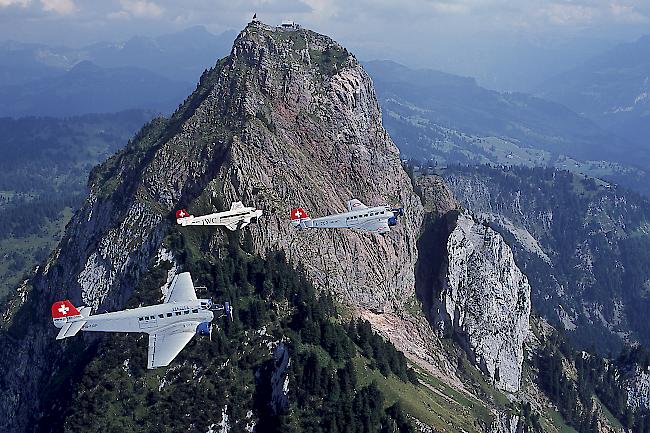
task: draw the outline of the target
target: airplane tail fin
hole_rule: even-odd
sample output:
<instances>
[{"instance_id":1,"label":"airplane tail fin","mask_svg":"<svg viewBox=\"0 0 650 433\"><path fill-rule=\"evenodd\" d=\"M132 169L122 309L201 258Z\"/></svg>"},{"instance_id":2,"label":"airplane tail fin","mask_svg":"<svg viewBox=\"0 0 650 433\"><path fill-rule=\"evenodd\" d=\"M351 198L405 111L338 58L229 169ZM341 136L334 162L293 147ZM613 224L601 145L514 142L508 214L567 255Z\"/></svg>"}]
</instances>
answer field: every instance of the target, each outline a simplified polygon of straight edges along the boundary
<instances>
[{"instance_id":1,"label":"airplane tail fin","mask_svg":"<svg viewBox=\"0 0 650 433\"><path fill-rule=\"evenodd\" d=\"M180 222L186 218L191 217L193 216L187 211L188 210L183 209L176 211L176 219L178 224L182 224L182 222Z\"/></svg>"},{"instance_id":2,"label":"airplane tail fin","mask_svg":"<svg viewBox=\"0 0 650 433\"><path fill-rule=\"evenodd\" d=\"M307 213L305 212L303 208L298 207L291 210L291 223L293 227L300 228L311 227L311 219Z\"/></svg>"},{"instance_id":3,"label":"airplane tail fin","mask_svg":"<svg viewBox=\"0 0 650 433\"><path fill-rule=\"evenodd\" d=\"M91 307L82 307L80 312L69 300L54 302L51 308L53 322L56 327L61 329L56 339L60 339L70 337L76 335L86 322L84 319L90 316Z\"/></svg>"}]
</instances>

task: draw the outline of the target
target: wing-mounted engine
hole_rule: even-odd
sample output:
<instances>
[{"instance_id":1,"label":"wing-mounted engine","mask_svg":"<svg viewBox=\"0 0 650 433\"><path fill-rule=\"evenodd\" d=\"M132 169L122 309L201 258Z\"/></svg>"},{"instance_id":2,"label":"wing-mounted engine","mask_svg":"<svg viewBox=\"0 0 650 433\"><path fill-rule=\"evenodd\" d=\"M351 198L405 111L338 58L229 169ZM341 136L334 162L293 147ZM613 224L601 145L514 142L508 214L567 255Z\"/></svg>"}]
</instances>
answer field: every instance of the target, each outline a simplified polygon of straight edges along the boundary
<instances>
[{"instance_id":1,"label":"wing-mounted engine","mask_svg":"<svg viewBox=\"0 0 650 433\"><path fill-rule=\"evenodd\" d=\"M196 330L196 334L200 336L206 336L210 338L211 341L212 328L212 324L209 322L202 322L198 324Z\"/></svg>"},{"instance_id":2,"label":"wing-mounted engine","mask_svg":"<svg viewBox=\"0 0 650 433\"><path fill-rule=\"evenodd\" d=\"M215 313L220 313L219 317L225 317L229 321L233 321L233 311L230 304L227 300L224 304L218 304L210 303L210 310Z\"/></svg>"},{"instance_id":3,"label":"wing-mounted engine","mask_svg":"<svg viewBox=\"0 0 650 433\"><path fill-rule=\"evenodd\" d=\"M393 216L388 219L388 225L391 226L396 226L398 222L398 217L400 217L404 216L404 211L403 207L398 207L400 208L393 208L389 210L393 213Z\"/></svg>"}]
</instances>

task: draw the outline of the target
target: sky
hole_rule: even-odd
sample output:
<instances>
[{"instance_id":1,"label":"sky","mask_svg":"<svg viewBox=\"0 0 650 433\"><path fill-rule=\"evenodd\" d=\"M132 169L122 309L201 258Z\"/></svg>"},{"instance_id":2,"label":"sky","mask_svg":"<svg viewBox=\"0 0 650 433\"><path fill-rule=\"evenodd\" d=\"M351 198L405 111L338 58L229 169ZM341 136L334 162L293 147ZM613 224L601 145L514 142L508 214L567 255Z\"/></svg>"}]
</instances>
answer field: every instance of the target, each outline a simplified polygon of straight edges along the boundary
<instances>
[{"instance_id":1,"label":"sky","mask_svg":"<svg viewBox=\"0 0 650 433\"><path fill-rule=\"evenodd\" d=\"M567 59L591 55L595 45L605 49L616 42L633 40L644 34L650 34L650 0L317 0L182 0L0 0L0 40L8 39L78 47L102 40L121 41L136 35L152 36L181 30L191 26L202 25L214 33L243 28L255 12L263 22L278 23L284 19L292 19L307 27L331 36L365 59L388 58L417 67L435 67L456 73L482 75L479 65L492 62L495 69L502 63L505 70L517 58L532 52L532 57L560 55L557 50L562 50Z\"/></svg>"}]
</instances>

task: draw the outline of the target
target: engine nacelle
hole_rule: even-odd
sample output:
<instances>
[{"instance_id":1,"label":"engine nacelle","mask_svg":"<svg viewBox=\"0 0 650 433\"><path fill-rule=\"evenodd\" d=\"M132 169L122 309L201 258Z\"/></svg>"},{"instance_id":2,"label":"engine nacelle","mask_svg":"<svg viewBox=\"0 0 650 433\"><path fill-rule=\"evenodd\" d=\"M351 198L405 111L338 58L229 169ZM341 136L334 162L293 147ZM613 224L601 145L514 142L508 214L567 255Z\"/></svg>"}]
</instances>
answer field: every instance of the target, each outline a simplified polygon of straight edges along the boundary
<instances>
[{"instance_id":1,"label":"engine nacelle","mask_svg":"<svg viewBox=\"0 0 650 433\"><path fill-rule=\"evenodd\" d=\"M200 336L206 336L210 337L211 335L212 325L208 322L200 322L196 329L196 334Z\"/></svg>"},{"instance_id":2,"label":"engine nacelle","mask_svg":"<svg viewBox=\"0 0 650 433\"><path fill-rule=\"evenodd\" d=\"M391 226L396 226L397 224L397 217L395 216L388 218L388 225Z\"/></svg>"}]
</instances>

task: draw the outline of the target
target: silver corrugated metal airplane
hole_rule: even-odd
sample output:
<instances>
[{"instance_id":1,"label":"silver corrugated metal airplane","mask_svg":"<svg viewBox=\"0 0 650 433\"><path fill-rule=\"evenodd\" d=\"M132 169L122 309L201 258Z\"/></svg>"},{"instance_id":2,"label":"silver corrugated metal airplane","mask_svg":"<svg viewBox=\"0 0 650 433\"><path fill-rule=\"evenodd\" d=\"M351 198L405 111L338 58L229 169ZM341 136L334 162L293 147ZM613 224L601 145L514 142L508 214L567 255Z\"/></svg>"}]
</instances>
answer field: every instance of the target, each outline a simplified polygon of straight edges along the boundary
<instances>
[{"instance_id":1,"label":"silver corrugated metal airplane","mask_svg":"<svg viewBox=\"0 0 650 433\"><path fill-rule=\"evenodd\" d=\"M368 207L355 198L347 202L348 212L321 217L312 219L301 207L295 208L291 211L291 224L298 229L315 228L347 228L384 234L390 231L390 227L397 225L397 216L403 216L404 212L403 208L393 208L386 206Z\"/></svg>"},{"instance_id":2,"label":"silver corrugated metal airplane","mask_svg":"<svg viewBox=\"0 0 650 433\"><path fill-rule=\"evenodd\" d=\"M214 226L219 225L224 226L230 230L235 230L243 228L250 223L252 218L259 218L264 212L253 207L246 207L240 202L233 202L229 211L214 213L202 216L194 216L184 209L177 211L176 216L177 223L183 226L194 225L210 225Z\"/></svg>"},{"instance_id":3,"label":"silver corrugated metal airplane","mask_svg":"<svg viewBox=\"0 0 650 433\"><path fill-rule=\"evenodd\" d=\"M60 330L56 338L57 340L75 336L79 331L104 332L132 332L149 334L148 360L147 367L151 369L168 365L195 335L211 336L213 318L216 311L224 311L227 317L232 317L232 311L228 302L223 305L213 304L210 299L197 299L195 288L190 273L186 272L175 276L163 303L161 304L101 314L91 315L91 307L82 307L78 309L68 300L55 302L51 309L54 325Z\"/></svg>"}]
</instances>

